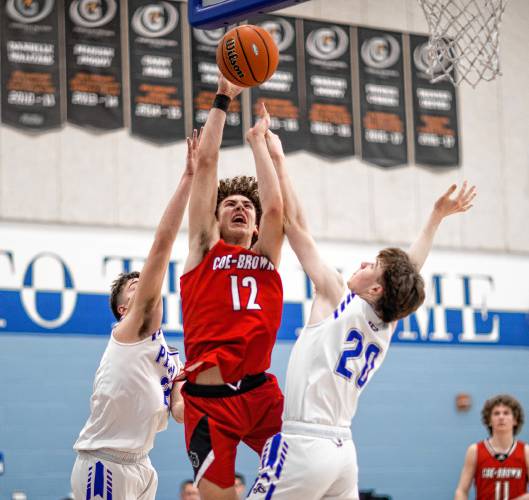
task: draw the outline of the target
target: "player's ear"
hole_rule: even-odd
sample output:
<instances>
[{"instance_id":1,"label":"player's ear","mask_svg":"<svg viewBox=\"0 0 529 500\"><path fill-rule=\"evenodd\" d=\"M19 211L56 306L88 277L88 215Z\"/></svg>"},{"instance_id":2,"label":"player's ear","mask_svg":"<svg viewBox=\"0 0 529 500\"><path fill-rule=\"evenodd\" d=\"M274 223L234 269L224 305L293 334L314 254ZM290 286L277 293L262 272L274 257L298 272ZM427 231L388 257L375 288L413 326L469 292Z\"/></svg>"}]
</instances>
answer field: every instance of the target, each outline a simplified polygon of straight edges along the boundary
<instances>
[{"instance_id":1,"label":"player's ear","mask_svg":"<svg viewBox=\"0 0 529 500\"><path fill-rule=\"evenodd\" d=\"M122 304L117 307L117 311L120 317L120 319L122 319L127 309L127 306L123 304Z\"/></svg>"}]
</instances>

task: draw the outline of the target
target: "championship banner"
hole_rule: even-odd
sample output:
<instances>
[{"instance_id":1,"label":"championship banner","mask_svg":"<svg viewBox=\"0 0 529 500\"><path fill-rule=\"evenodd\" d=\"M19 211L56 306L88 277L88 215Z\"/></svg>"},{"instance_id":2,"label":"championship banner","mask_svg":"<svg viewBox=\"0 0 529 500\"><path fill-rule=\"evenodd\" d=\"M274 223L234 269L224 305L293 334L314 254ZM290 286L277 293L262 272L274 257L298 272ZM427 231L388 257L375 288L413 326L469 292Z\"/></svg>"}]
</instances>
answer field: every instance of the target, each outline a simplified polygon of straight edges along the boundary
<instances>
[{"instance_id":1,"label":"championship banner","mask_svg":"<svg viewBox=\"0 0 529 500\"><path fill-rule=\"evenodd\" d=\"M110 130L123 127L122 75L120 28L120 9L118 0L66 0L65 18L66 24L67 109L67 117L69 121L78 125Z\"/></svg>"},{"instance_id":2,"label":"championship banner","mask_svg":"<svg viewBox=\"0 0 529 500\"><path fill-rule=\"evenodd\" d=\"M109 307L109 286L119 273L142 269L152 243L153 231L116 229L112 230L57 225L5 224L1 226L0 251L0 334L73 335L109 335L114 320ZM512 280L512 275L529 276L529 257L480 252L464 252L433 250L422 272L426 286L426 300L418 310L399 322L391 342L401 345L464 348L478 345L489 348L529 348L529 280ZM294 341L309 316L313 297L312 287L290 247L284 245L279 271L284 285L283 315L278 340ZM182 233L177 237L168 266L162 294L164 305L163 330L170 335L182 335L182 318L178 284L188 250L187 234ZM370 261L380 250L379 246L332 242L320 242L321 254L333 256L328 265L343 270L343 278L348 278L363 261Z\"/></svg>"},{"instance_id":3,"label":"championship banner","mask_svg":"<svg viewBox=\"0 0 529 500\"><path fill-rule=\"evenodd\" d=\"M354 155L353 123L352 114L352 87L349 27L305 20L304 25L305 55L305 74L310 143L309 150L314 153L331 157L345 157Z\"/></svg>"},{"instance_id":4,"label":"championship banner","mask_svg":"<svg viewBox=\"0 0 529 500\"><path fill-rule=\"evenodd\" d=\"M459 166L459 147L456 90L454 85L449 81L444 79L434 83L430 83L432 76L427 74L428 64L428 54L427 50L428 36L410 35L410 47L412 63L412 75L415 163L436 166ZM434 68L434 77L442 73L441 68L436 73Z\"/></svg>"},{"instance_id":5,"label":"championship banner","mask_svg":"<svg viewBox=\"0 0 529 500\"><path fill-rule=\"evenodd\" d=\"M130 101L131 117L131 133L161 144L185 139L184 109L183 104L184 99L182 61L182 22L180 4L173 1L128 0L129 32Z\"/></svg>"},{"instance_id":6,"label":"championship banner","mask_svg":"<svg viewBox=\"0 0 529 500\"><path fill-rule=\"evenodd\" d=\"M1 53L2 84L1 117L3 123L24 129L43 130L59 127L61 123L59 52L58 28L59 24L58 15L62 5L53 0L30 1L8 0L3 3L0 18L1 33L0 37Z\"/></svg>"},{"instance_id":7,"label":"championship banner","mask_svg":"<svg viewBox=\"0 0 529 500\"><path fill-rule=\"evenodd\" d=\"M358 28L358 45L359 79L362 143L362 159L373 164L386 167L404 164L408 162L404 97L404 82L402 48L402 34L394 32L387 32L364 28Z\"/></svg>"},{"instance_id":8,"label":"championship banner","mask_svg":"<svg viewBox=\"0 0 529 500\"><path fill-rule=\"evenodd\" d=\"M218 84L219 70L216 63L216 48L226 31L225 27L212 30L203 30L192 27L191 33L193 105L193 128L199 130L205 123L215 97ZM241 99L239 95L230 104L227 115L223 134L222 147L242 146L243 142L242 111Z\"/></svg>"},{"instance_id":9,"label":"championship banner","mask_svg":"<svg viewBox=\"0 0 529 500\"><path fill-rule=\"evenodd\" d=\"M283 148L286 153L306 149L307 143L307 136L301 119L297 61L296 28L294 18L269 15L264 15L250 19L249 23L258 25L267 30L271 35L279 49L279 63L276 71L268 81L251 89L252 124L257 121L261 102L264 102L271 117L270 129L279 136L282 142Z\"/></svg>"}]
</instances>

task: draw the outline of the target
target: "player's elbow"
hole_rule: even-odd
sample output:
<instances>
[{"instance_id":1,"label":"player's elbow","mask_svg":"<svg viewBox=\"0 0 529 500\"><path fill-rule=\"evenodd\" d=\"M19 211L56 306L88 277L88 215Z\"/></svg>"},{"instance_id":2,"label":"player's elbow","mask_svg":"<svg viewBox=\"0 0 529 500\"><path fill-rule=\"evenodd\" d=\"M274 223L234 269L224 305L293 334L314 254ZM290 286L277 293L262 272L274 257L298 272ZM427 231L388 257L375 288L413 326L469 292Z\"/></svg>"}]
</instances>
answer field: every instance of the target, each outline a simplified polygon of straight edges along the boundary
<instances>
[{"instance_id":1,"label":"player's elbow","mask_svg":"<svg viewBox=\"0 0 529 500\"><path fill-rule=\"evenodd\" d=\"M456 489L454 497L454 500L467 500L468 498L468 489L466 489L462 487L459 485Z\"/></svg>"},{"instance_id":2,"label":"player's elbow","mask_svg":"<svg viewBox=\"0 0 529 500\"><path fill-rule=\"evenodd\" d=\"M277 202L273 203L264 210L262 216L267 218L269 220L277 220L282 222L284 213L283 212L283 205L280 197Z\"/></svg>"},{"instance_id":3,"label":"player's elbow","mask_svg":"<svg viewBox=\"0 0 529 500\"><path fill-rule=\"evenodd\" d=\"M197 159L197 173L201 170L208 170L216 167L218 160L218 152L205 150L206 151L199 151Z\"/></svg>"}]
</instances>

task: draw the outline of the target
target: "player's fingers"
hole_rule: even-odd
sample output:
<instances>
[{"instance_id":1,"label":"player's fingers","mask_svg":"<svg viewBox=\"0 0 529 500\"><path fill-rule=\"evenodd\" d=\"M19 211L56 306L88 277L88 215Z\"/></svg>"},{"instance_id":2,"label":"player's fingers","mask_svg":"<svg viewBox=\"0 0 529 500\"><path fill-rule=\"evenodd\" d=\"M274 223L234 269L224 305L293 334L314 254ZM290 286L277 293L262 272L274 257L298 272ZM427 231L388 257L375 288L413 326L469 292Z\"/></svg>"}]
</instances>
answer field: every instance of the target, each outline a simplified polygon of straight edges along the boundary
<instances>
[{"instance_id":1,"label":"player's fingers","mask_svg":"<svg viewBox=\"0 0 529 500\"><path fill-rule=\"evenodd\" d=\"M457 185L456 184L452 184L444 194L443 197L449 197L453 194L457 187Z\"/></svg>"},{"instance_id":2,"label":"player's fingers","mask_svg":"<svg viewBox=\"0 0 529 500\"><path fill-rule=\"evenodd\" d=\"M468 194L467 199L469 201L470 201L475 198L477 194L477 190L475 188Z\"/></svg>"},{"instance_id":3,"label":"player's fingers","mask_svg":"<svg viewBox=\"0 0 529 500\"><path fill-rule=\"evenodd\" d=\"M465 180L462 185L460 189L458 195L457 193L456 199L459 200L463 198L465 194L467 188L468 182Z\"/></svg>"}]
</instances>

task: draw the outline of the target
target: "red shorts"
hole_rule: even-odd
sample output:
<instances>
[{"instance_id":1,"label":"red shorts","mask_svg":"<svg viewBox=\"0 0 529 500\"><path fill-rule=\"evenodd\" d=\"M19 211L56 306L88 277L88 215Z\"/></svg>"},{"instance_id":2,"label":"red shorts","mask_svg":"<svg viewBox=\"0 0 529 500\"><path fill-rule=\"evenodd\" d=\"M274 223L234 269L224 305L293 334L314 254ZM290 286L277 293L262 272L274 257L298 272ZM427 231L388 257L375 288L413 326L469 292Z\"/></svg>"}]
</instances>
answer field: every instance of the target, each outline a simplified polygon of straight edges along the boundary
<instances>
[{"instance_id":1,"label":"red shorts","mask_svg":"<svg viewBox=\"0 0 529 500\"><path fill-rule=\"evenodd\" d=\"M187 451L194 470L196 484L203 477L222 488L234 486L235 462L237 446L241 440L260 455L267 439L280 431L283 406L283 396L274 375L269 374L261 374L244 378L238 388L230 385L214 386L194 384L187 382L183 385L185 435Z\"/></svg>"}]
</instances>

